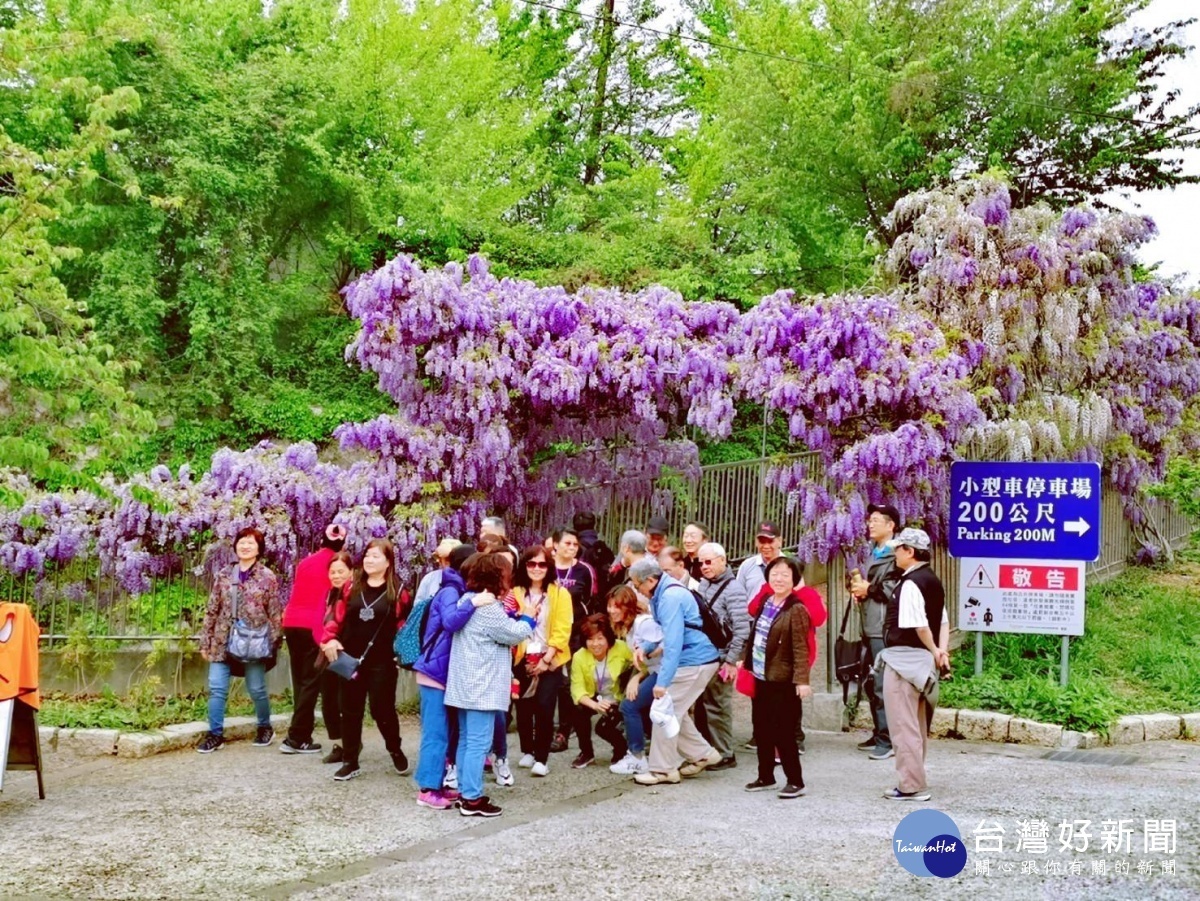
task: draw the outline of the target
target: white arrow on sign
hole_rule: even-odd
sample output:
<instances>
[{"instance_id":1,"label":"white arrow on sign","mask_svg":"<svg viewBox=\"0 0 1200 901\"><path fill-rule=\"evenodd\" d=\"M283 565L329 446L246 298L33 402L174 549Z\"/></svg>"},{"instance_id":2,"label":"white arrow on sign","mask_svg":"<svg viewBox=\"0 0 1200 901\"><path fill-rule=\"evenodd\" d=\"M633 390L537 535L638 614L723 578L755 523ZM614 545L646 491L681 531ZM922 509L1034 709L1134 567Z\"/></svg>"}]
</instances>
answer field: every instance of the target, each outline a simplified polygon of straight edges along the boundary
<instances>
[{"instance_id":1,"label":"white arrow on sign","mask_svg":"<svg viewBox=\"0 0 1200 901\"><path fill-rule=\"evenodd\" d=\"M1068 521L1064 523L1064 528L1066 532L1075 534L1082 536L1090 530L1090 526L1083 518L1073 521Z\"/></svg>"}]
</instances>

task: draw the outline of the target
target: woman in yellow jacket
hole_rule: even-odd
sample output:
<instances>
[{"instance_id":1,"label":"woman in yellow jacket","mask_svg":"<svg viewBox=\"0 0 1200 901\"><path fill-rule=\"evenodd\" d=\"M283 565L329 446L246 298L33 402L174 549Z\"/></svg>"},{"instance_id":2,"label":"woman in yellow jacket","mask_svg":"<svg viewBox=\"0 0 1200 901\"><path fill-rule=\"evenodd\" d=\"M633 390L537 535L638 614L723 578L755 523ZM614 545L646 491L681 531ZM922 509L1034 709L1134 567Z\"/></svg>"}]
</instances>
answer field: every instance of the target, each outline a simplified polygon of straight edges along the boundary
<instances>
[{"instance_id":1,"label":"woman in yellow jacket","mask_svg":"<svg viewBox=\"0 0 1200 901\"><path fill-rule=\"evenodd\" d=\"M575 768L584 768L594 761L591 718L598 715L595 732L613 746L613 764L626 756L627 745L621 726L620 702L622 697L622 678L633 666L632 654L625 642L617 642L607 615L595 614L585 619L579 630L586 644L573 655L571 663L571 694L576 708L576 726L580 752L571 765Z\"/></svg>"},{"instance_id":2,"label":"woman in yellow jacket","mask_svg":"<svg viewBox=\"0 0 1200 901\"><path fill-rule=\"evenodd\" d=\"M522 553L514 575L513 593L520 606L520 613L534 619L536 626L528 641L516 647L514 670L518 684L517 719L521 751L520 768L530 768L533 776L546 776L553 733L554 708L563 682L563 667L570 659L569 644L573 621L572 599L568 591L555 583L555 570L544 547L532 546Z\"/></svg>"}]
</instances>

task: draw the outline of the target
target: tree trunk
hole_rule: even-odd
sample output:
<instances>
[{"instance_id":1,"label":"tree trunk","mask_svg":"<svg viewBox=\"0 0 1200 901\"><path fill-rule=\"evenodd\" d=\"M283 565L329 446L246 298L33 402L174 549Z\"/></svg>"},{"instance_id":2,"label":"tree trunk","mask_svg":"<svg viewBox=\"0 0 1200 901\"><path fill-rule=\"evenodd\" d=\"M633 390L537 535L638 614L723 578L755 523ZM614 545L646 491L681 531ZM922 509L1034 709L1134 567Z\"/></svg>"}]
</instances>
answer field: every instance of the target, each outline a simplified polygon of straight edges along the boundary
<instances>
[{"instance_id":1,"label":"tree trunk","mask_svg":"<svg viewBox=\"0 0 1200 901\"><path fill-rule=\"evenodd\" d=\"M604 0L604 17L600 25L599 54L594 93L594 101L588 135L588 145L583 182L587 186L594 183L600 168L600 153L604 124L604 112L606 103L608 71L615 41L615 20L614 16L615 0Z\"/></svg>"}]
</instances>

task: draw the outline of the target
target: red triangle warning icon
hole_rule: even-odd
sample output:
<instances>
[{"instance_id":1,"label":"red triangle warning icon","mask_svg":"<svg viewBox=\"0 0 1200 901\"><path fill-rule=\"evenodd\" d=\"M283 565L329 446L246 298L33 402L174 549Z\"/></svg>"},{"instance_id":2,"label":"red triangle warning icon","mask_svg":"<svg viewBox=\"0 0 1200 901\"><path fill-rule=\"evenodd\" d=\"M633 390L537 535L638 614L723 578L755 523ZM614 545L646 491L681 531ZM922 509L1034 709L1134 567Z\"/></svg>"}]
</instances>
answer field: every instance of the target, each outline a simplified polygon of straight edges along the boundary
<instances>
[{"instance_id":1,"label":"red triangle warning icon","mask_svg":"<svg viewBox=\"0 0 1200 901\"><path fill-rule=\"evenodd\" d=\"M994 583L983 565L979 565L973 573L967 585L972 588L995 588Z\"/></svg>"}]
</instances>

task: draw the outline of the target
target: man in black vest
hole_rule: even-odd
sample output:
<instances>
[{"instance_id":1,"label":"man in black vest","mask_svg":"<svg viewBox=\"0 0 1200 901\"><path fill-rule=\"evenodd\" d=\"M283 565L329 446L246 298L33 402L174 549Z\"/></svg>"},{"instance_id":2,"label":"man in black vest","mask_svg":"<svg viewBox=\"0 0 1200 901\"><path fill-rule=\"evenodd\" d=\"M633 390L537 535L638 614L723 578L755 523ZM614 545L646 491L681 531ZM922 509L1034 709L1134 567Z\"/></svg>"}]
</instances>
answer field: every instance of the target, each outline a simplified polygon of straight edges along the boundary
<instances>
[{"instance_id":1,"label":"man in black vest","mask_svg":"<svg viewBox=\"0 0 1200 901\"><path fill-rule=\"evenodd\" d=\"M936 690L939 669L948 663L949 624L945 612L945 593L941 582L928 565L931 558L931 542L927 533L920 529L906 528L888 544L895 549L895 565L904 572L888 604L884 633L885 648L881 655L884 662L883 692L886 716L895 755L899 785L884 794L887 799L902 801L926 801L930 799L924 766L928 725L927 712L931 708L929 695Z\"/></svg>"}]
</instances>

